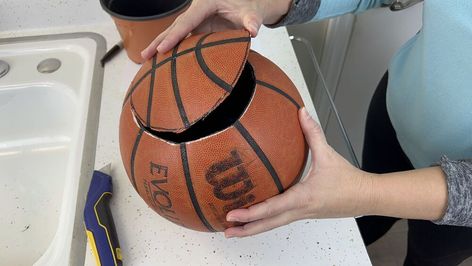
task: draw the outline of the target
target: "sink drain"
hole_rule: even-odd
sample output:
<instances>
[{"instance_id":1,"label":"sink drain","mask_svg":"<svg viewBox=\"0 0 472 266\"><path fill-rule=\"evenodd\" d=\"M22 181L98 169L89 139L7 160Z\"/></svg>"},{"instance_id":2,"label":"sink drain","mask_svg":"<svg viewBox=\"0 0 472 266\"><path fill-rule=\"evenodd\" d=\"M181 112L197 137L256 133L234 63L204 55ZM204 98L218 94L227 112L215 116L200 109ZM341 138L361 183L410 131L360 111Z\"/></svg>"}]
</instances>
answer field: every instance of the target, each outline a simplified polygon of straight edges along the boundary
<instances>
[{"instance_id":1,"label":"sink drain","mask_svg":"<svg viewBox=\"0 0 472 266\"><path fill-rule=\"evenodd\" d=\"M58 70L61 66L61 62L59 59L53 58L49 58L40 62L37 67L38 72L43 73L52 73Z\"/></svg>"},{"instance_id":2,"label":"sink drain","mask_svg":"<svg viewBox=\"0 0 472 266\"><path fill-rule=\"evenodd\" d=\"M1 78L6 75L9 71L10 67L8 63L4 61L0 60L0 78Z\"/></svg>"}]
</instances>

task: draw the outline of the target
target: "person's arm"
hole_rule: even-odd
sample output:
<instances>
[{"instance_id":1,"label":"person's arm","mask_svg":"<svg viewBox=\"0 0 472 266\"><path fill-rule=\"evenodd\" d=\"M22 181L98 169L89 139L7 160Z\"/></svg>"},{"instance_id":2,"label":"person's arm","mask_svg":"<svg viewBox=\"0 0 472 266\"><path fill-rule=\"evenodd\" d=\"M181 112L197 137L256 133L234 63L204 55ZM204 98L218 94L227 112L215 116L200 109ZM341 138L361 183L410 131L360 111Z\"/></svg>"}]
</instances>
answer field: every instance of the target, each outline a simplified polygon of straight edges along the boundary
<instances>
[{"instance_id":1,"label":"person's arm","mask_svg":"<svg viewBox=\"0 0 472 266\"><path fill-rule=\"evenodd\" d=\"M379 215L415 219L432 220L437 223L472 227L472 161L449 161L444 158L441 162L441 166L435 166L416 170L384 174L376 174L368 173L354 167L328 145L320 126L302 109L300 113L300 122L309 146L312 152L312 166L306 177L300 182L281 194L246 209L233 210L227 214L227 220L246 223L242 226L229 228L225 232L226 237L243 237L266 231L301 219L353 217L364 215Z\"/></svg>"},{"instance_id":2,"label":"person's arm","mask_svg":"<svg viewBox=\"0 0 472 266\"><path fill-rule=\"evenodd\" d=\"M172 25L153 40L153 41L141 54L144 59L148 59L153 56L156 52L164 53L170 50L181 40L187 36L192 32L196 33L220 31L230 29L245 29L250 33L252 37L256 36L262 24L273 24L280 20L289 10L292 0L193 0L188 9L176 19Z\"/></svg>"},{"instance_id":3,"label":"person's arm","mask_svg":"<svg viewBox=\"0 0 472 266\"><path fill-rule=\"evenodd\" d=\"M364 215L378 215L412 219L433 220L437 220L443 217L447 203L447 188L445 175L440 167L431 167L409 171L398 172L376 175L372 178L372 185L371 189L373 194L372 201L367 203L368 209Z\"/></svg>"},{"instance_id":4,"label":"person's arm","mask_svg":"<svg viewBox=\"0 0 472 266\"><path fill-rule=\"evenodd\" d=\"M144 59L148 59L153 56L156 52L164 53L170 50L181 40L193 32L197 33L218 31L228 29L243 28L250 32L251 36L255 37L262 24L272 27L277 27L286 25L303 23L313 19L320 20L349 13L357 13L386 4L390 3L394 0L193 0L189 8L175 20L173 24L156 38L141 54Z\"/></svg>"},{"instance_id":5,"label":"person's arm","mask_svg":"<svg viewBox=\"0 0 472 266\"><path fill-rule=\"evenodd\" d=\"M450 160L444 155L438 164L446 175L448 195L448 201L447 208L443 217L432 222L437 224L463 226L472 227L472 159L464 160Z\"/></svg>"},{"instance_id":6,"label":"person's arm","mask_svg":"<svg viewBox=\"0 0 472 266\"><path fill-rule=\"evenodd\" d=\"M403 172L384 174L375 178L372 189L377 194L378 204L372 203L372 212L377 215L390 216L405 218L431 220L438 224L442 224L472 227L472 160L464 160L452 161L444 156L441 160L438 166ZM402 208L402 206L408 206L408 208Z\"/></svg>"},{"instance_id":7,"label":"person's arm","mask_svg":"<svg viewBox=\"0 0 472 266\"><path fill-rule=\"evenodd\" d=\"M369 9L375 8L391 4L394 0L293 0L290 8L287 14L279 21L275 24L269 25L265 25L272 28L276 27L304 23L310 21L317 21L342 15L350 13L357 14L365 11Z\"/></svg>"}]
</instances>

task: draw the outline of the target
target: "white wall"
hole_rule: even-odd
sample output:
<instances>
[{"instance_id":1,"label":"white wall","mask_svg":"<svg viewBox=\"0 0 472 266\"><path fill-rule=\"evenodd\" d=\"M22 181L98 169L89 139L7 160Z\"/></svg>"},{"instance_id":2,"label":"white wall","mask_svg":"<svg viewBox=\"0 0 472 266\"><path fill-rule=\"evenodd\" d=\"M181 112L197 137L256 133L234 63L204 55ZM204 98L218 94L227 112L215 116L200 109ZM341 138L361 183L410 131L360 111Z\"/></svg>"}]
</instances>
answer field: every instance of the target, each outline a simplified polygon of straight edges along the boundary
<instances>
[{"instance_id":1,"label":"white wall","mask_svg":"<svg viewBox=\"0 0 472 266\"><path fill-rule=\"evenodd\" d=\"M421 26L422 16L422 5L418 5L409 9L398 12L392 12L386 8L372 10L357 16L341 76L336 91L335 102L350 137L359 160L361 159L365 120L370 99L379 81L387 69L388 63L400 46L417 33ZM331 115L325 130L330 144L339 152L349 159L348 153L345 144L333 115Z\"/></svg>"},{"instance_id":2,"label":"white wall","mask_svg":"<svg viewBox=\"0 0 472 266\"><path fill-rule=\"evenodd\" d=\"M105 22L111 19L102 9L98 0L0 0L0 31L12 31L20 29L33 29L49 27L53 27L59 25L65 26L72 25L81 25Z\"/></svg>"}]
</instances>

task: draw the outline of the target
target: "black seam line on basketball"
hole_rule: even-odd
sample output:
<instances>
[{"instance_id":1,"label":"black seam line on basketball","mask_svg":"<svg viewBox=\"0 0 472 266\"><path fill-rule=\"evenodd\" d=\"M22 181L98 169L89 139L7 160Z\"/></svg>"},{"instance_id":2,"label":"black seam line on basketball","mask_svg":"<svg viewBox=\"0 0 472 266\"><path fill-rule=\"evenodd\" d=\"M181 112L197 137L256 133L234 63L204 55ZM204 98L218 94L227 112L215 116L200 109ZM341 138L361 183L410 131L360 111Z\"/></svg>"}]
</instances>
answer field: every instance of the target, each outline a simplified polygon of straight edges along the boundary
<instances>
[{"instance_id":1,"label":"black seam line on basketball","mask_svg":"<svg viewBox=\"0 0 472 266\"><path fill-rule=\"evenodd\" d=\"M236 121L234 124L235 127L254 151L266 168L272 177L273 180L278 190L281 194L284 190L283 186L277 173L267 157L263 151L244 126L239 122L241 121Z\"/></svg>"},{"instance_id":2,"label":"black seam line on basketball","mask_svg":"<svg viewBox=\"0 0 472 266\"><path fill-rule=\"evenodd\" d=\"M158 71L153 67L156 65L156 61L157 55L155 55L152 60L152 67L153 71L151 72L151 76L149 92L148 97L147 114L146 118L147 126L150 127L151 125L151 117L153 98L154 87L156 72Z\"/></svg>"},{"instance_id":3,"label":"black seam line on basketball","mask_svg":"<svg viewBox=\"0 0 472 266\"><path fill-rule=\"evenodd\" d=\"M256 84L258 84L270 89L280 94L286 98L294 104L297 108L298 109L300 109L301 106L289 95L285 92L278 88L270 84L260 80L256 80Z\"/></svg>"},{"instance_id":4,"label":"black seam line on basketball","mask_svg":"<svg viewBox=\"0 0 472 266\"><path fill-rule=\"evenodd\" d=\"M127 101L134 91L138 86L153 70L154 69L150 69L139 79L136 82L129 91L129 92L126 96L123 102L123 106L125 105Z\"/></svg>"},{"instance_id":5,"label":"black seam line on basketball","mask_svg":"<svg viewBox=\"0 0 472 266\"><path fill-rule=\"evenodd\" d=\"M131 175L132 183L134 187L136 190L137 192L137 187L135 177L134 168L135 162L135 158L137 151L144 129L140 129L140 131L139 131L134 144L131 156L130 165L131 167L130 172L131 170Z\"/></svg>"},{"instance_id":6,"label":"black seam line on basketball","mask_svg":"<svg viewBox=\"0 0 472 266\"><path fill-rule=\"evenodd\" d=\"M229 84L227 83L216 75L214 72L212 72L206 63L203 57L201 49L202 48L202 44L205 39L213 33L210 33L205 35L197 42L195 49L195 54L199 65L202 70L207 77L220 87L227 92L232 92L230 91L234 88Z\"/></svg>"},{"instance_id":7,"label":"black seam line on basketball","mask_svg":"<svg viewBox=\"0 0 472 266\"><path fill-rule=\"evenodd\" d=\"M236 38L218 41L206 43L201 46L202 49L224 44L243 42L248 42L250 41L250 37L238 37L240 38ZM124 105L132 93L143 80L150 74L153 69L151 69L145 73L135 84L126 96L124 100L123 105ZM190 53L194 51L196 47L194 47L185 50L176 54L176 57ZM156 69L169 62L172 60L172 57L169 57L157 64L155 68Z\"/></svg>"},{"instance_id":8,"label":"black seam line on basketball","mask_svg":"<svg viewBox=\"0 0 472 266\"><path fill-rule=\"evenodd\" d=\"M190 126L190 122L189 121L183 105L180 93L177 76L177 63L176 56L179 46L178 44L173 50L173 54L172 56L173 60L171 62L171 77L173 90L176 102L180 115L181 119L183 123L186 128Z\"/></svg>"},{"instance_id":9,"label":"black seam line on basketball","mask_svg":"<svg viewBox=\"0 0 472 266\"><path fill-rule=\"evenodd\" d=\"M201 48L207 48L215 46L227 44L232 43L244 42L248 42L250 41L250 37L239 37L241 38L236 38L211 42L204 44L201 45ZM156 68L158 68L167 63L173 59L173 57L178 57L192 52L196 50L196 47L192 47L180 52L179 52L171 57L169 57L162 61L157 65L156 64Z\"/></svg>"},{"instance_id":10,"label":"black seam line on basketball","mask_svg":"<svg viewBox=\"0 0 472 266\"><path fill-rule=\"evenodd\" d=\"M188 189L192 204L197 214L201 221L204 225L209 231L214 232L216 231L209 223L205 217L201 209L196 197L191 178L187 154L186 144L181 144L180 147L182 163L185 177L186 181L187 189Z\"/></svg>"}]
</instances>

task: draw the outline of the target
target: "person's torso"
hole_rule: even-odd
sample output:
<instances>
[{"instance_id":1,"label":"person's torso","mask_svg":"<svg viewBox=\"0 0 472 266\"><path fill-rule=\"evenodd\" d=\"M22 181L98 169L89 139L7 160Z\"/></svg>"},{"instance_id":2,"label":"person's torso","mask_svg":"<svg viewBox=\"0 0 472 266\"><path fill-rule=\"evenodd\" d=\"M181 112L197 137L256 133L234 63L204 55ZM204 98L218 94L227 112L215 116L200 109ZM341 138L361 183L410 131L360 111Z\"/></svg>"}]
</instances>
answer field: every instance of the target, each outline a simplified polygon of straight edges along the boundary
<instances>
[{"instance_id":1,"label":"person's torso","mask_svg":"<svg viewBox=\"0 0 472 266\"><path fill-rule=\"evenodd\" d=\"M389 85L387 93L387 108L401 146L416 168L428 166L439 160L441 156L445 155L452 159L459 159L472 158L472 1L468 0L445 1L439 0L426 0L424 6L423 29L398 52L391 62L389 69Z\"/></svg>"}]
</instances>

